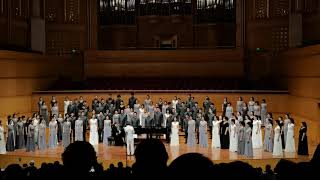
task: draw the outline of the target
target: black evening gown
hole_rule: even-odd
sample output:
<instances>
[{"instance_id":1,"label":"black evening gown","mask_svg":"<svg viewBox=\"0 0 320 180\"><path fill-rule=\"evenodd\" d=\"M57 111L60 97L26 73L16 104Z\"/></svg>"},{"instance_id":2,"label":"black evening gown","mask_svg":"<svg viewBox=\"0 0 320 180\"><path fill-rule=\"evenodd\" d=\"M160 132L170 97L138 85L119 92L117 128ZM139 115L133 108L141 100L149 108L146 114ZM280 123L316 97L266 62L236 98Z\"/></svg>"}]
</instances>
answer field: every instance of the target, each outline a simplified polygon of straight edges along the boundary
<instances>
[{"instance_id":1,"label":"black evening gown","mask_svg":"<svg viewBox=\"0 0 320 180\"><path fill-rule=\"evenodd\" d=\"M285 143L284 139L285 137L284 136L284 132L282 132L281 135L282 144L282 148L285 149ZM280 128L282 131L284 124L283 122L280 122Z\"/></svg>"},{"instance_id":2,"label":"black evening gown","mask_svg":"<svg viewBox=\"0 0 320 180\"><path fill-rule=\"evenodd\" d=\"M230 141L229 136L229 131L227 131L226 135L225 132L228 127L229 127L229 123L223 123L221 129L221 136L220 134L221 140L221 149L229 149L229 139Z\"/></svg>"},{"instance_id":3,"label":"black evening gown","mask_svg":"<svg viewBox=\"0 0 320 180\"><path fill-rule=\"evenodd\" d=\"M308 144L307 133L307 129L305 128L301 128L299 131L299 136L298 151L298 155L309 155L308 152ZM303 133L305 133L304 139L302 140Z\"/></svg>"}]
</instances>

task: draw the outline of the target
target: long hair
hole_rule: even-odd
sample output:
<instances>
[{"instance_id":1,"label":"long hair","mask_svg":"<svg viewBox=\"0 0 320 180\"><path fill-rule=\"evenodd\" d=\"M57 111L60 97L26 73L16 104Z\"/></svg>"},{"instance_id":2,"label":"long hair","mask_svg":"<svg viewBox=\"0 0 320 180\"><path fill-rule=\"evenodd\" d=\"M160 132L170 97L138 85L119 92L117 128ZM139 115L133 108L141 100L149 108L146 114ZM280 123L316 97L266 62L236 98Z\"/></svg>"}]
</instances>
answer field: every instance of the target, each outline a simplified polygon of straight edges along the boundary
<instances>
[{"instance_id":1,"label":"long hair","mask_svg":"<svg viewBox=\"0 0 320 180\"><path fill-rule=\"evenodd\" d=\"M290 118L290 121L293 125L294 123L294 119L292 118Z\"/></svg>"},{"instance_id":2,"label":"long hair","mask_svg":"<svg viewBox=\"0 0 320 180\"><path fill-rule=\"evenodd\" d=\"M304 120L302 123L303 125L306 129L307 131L307 124Z\"/></svg>"},{"instance_id":3,"label":"long hair","mask_svg":"<svg viewBox=\"0 0 320 180\"><path fill-rule=\"evenodd\" d=\"M271 119L269 119L269 123L273 126L273 120Z\"/></svg>"}]
</instances>

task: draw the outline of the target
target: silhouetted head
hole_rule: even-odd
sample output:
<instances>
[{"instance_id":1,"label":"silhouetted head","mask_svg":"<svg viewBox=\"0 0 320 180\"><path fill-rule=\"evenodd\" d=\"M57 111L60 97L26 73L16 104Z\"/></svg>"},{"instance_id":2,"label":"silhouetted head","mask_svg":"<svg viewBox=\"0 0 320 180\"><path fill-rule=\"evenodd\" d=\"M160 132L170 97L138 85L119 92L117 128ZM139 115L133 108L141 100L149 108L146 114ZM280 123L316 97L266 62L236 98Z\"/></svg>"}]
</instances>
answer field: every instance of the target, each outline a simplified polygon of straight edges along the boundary
<instances>
[{"instance_id":1,"label":"silhouetted head","mask_svg":"<svg viewBox=\"0 0 320 180\"><path fill-rule=\"evenodd\" d=\"M222 172L222 175L223 179L241 179L252 180L259 179L259 177L256 169L253 168L250 164L240 161L236 161L228 164L226 166L224 170L224 172Z\"/></svg>"},{"instance_id":2,"label":"silhouetted head","mask_svg":"<svg viewBox=\"0 0 320 180\"><path fill-rule=\"evenodd\" d=\"M316 166L320 167L320 145L319 143L315 151L312 160L311 158L311 163L314 165L318 165Z\"/></svg>"},{"instance_id":3,"label":"silhouetted head","mask_svg":"<svg viewBox=\"0 0 320 180\"><path fill-rule=\"evenodd\" d=\"M5 173L3 174L5 174L4 179L9 180L22 179L23 177L23 172L22 167L18 164L12 164L6 167L8 168L5 169Z\"/></svg>"},{"instance_id":4,"label":"silhouetted head","mask_svg":"<svg viewBox=\"0 0 320 180\"><path fill-rule=\"evenodd\" d=\"M177 158L170 164L169 169L169 173L170 177L181 179L181 177L185 177L186 178L191 177L195 177L199 178L202 177L208 179L212 179L213 177L213 173L212 172L214 164L211 160L201 154L197 153L187 153L189 154L184 154Z\"/></svg>"},{"instance_id":5,"label":"silhouetted head","mask_svg":"<svg viewBox=\"0 0 320 180\"><path fill-rule=\"evenodd\" d=\"M166 171L167 167L168 154L167 153L164 145L160 140L154 139L149 139L141 142L137 147L135 151L135 157L136 161L132 168L133 168L133 174L139 177L150 177L147 175L152 175L156 177L158 176L156 175L163 176L164 176Z\"/></svg>"},{"instance_id":6,"label":"silhouetted head","mask_svg":"<svg viewBox=\"0 0 320 180\"><path fill-rule=\"evenodd\" d=\"M274 169L275 173L277 173L278 177L281 179L294 179L292 178L297 177L297 164L291 161L283 159L281 159L277 164L275 168Z\"/></svg>"},{"instance_id":7,"label":"silhouetted head","mask_svg":"<svg viewBox=\"0 0 320 180\"><path fill-rule=\"evenodd\" d=\"M74 173L78 175L84 175L88 174L92 167L96 166L97 162L96 152L91 144L87 142L77 141L68 146L65 150L62 155L62 160L65 168L67 172Z\"/></svg>"},{"instance_id":8,"label":"silhouetted head","mask_svg":"<svg viewBox=\"0 0 320 180\"><path fill-rule=\"evenodd\" d=\"M301 123L303 127L307 128L307 123L305 122L303 122Z\"/></svg>"}]
</instances>

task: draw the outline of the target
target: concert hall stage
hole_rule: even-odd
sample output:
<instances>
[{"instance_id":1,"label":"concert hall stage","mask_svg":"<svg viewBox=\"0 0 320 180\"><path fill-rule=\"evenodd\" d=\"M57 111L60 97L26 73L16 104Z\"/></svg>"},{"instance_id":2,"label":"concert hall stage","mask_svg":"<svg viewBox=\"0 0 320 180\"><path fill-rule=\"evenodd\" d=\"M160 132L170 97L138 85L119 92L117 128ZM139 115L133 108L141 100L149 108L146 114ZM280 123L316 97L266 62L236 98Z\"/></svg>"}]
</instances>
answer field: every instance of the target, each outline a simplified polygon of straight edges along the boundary
<instances>
[{"instance_id":1,"label":"concert hall stage","mask_svg":"<svg viewBox=\"0 0 320 180\"><path fill-rule=\"evenodd\" d=\"M169 163L179 156L186 153L195 152L200 153L206 156L211 159L215 163L226 163L239 160L247 162L253 166L258 167L265 168L265 165L270 164L274 168L278 161L282 158L290 160L296 162L302 162L309 161L311 158L316 146L309 147L310 156L297 156L296 153L285 153L283 157L275 157L271 155L273 153L265 152L261 149L254 149L254 158L248 158L244 156L238 155L238 154L225 149L224 150L213 148L211 148L211 141L208 148L201 148L197 145L193 148L189 148L184 142L184 138L180 135L180 147L170 147L170 144L165 143L166 148L169 155ZM24 163L28 163L32 160L35 160L35 165L39 167L42 162L48 162L61 161L61 155L63 151L63 148L60 144L57 148L40 151L38 150L34 152L27 152L23 149L24 150L17 150L14 152L9 152L4 155L0 155L0 167L4 168L8 165L13 163L17 163L22 165ZM120 160L126 166L126 161L129 166L133 164L135 159L134 156L126 156L126 150L125 146L106 146L102 144L98 144L95 148L97 152L98 161L103 164L104 168L108 168L109 164L113 163L116 165Z\"/></svg>"}]
</instances>

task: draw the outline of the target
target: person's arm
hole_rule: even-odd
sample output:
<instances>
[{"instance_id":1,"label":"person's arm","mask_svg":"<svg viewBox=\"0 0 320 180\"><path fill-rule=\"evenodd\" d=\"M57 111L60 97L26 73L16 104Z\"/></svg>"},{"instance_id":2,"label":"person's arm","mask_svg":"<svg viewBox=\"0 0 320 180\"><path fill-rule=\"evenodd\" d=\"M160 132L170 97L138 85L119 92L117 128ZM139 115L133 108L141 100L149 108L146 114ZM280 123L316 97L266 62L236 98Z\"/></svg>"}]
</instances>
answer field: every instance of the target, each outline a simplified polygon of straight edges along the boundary
<instances>
[{"instance_id":1,"label":"person's arm","mask_svg":"<svg viewBox=\"0 0 320 180\"><path fill-rule=\"evenodd\" d=\"M261 129L261 121L258 121L258 123L257 134L260 133Z\"/></svg>"},{"instance_id":2,"label":"person's arm","mask_svg":"<svg viewBox=\"0 0 320 180\"><path fill-rule=\"evenodd\" d=\"M227 127L225 131L225 135L227 135L228 130L229 132L229 127Z\"/></svg>"},{"instance_id":3,"label":"person's arm","mask_svg":"<svg viewBox=\"0 0 320 180\"><path fill-rule=\"evenodd\" d=\"M30 137L31 136L30 131L31 128L29 124L28 129L28 136Z\"/></svg>"},{"instance_id":4,"label":"person's arm","mask_svg":"<svg viewBox=\"0 0 320 180\"><path fill-rule=\"evenodd\" d=\"M20 135L19 130L20 132L19 128L19 125L17 125L17 135L18 137Z\"/></svg>"},{"instance_id":5,"label":"person's arm","mask_svg":"<svg viewBox=\"0 0 320 180\"><path fill-rule=\"evenodd\" d=\"M250 142L250 137L252 130L249 131L251 132L249 132L246 140L249 145Z\"/></svg>"},{"instance_id":6,"label":"person's arm","mask_svg":"<svg viewBox=\"0 0 320 180\"><path fill-rule=\"evenodd\" d=\"M294 131L294 124L291 125L293 129L293 137L294 139L294 134L295 136Z\"/></svg>"},{"instance_id":7,"label":"person's arm","mask_svg":"<svg viewBox=\"0 0 320 180\"><path fill-rule=\"evenodd\" d=\"M301 141L303 141L306 135L306 133L304 131L302 135Z\"/></svg>"}]
</instances>

